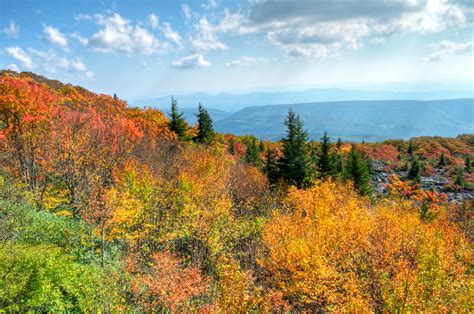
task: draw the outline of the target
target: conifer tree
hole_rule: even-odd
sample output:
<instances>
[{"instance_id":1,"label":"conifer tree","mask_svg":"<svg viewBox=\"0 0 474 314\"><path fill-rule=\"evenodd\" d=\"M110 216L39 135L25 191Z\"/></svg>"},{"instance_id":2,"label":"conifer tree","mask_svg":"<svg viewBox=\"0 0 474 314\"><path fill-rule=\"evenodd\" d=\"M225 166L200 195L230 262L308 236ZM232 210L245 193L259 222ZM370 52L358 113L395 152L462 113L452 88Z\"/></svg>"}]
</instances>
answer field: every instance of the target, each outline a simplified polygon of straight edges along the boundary
<instances>
[{"instance_id":1,"label":"conifer tree","mask_svg":"<svg viewBox=\"0 0 474 314\"><path fill-rule=\"evenodd\" d=\"M113 99L116 100L118 100L118 97L116 93L113 94Z\"/></svg>"},{"instance_id":2,"label":"conifer tree","mask_svg":"<svg viewBox=\"0 0 474 314\"><path fill-rule=\"evenodd\" d=\"M467 156L465 159L465 170L467 173L471 173L472 171L472 165L471 156Z\"/></svg>"},{"instance_id":3,"label":"conifer tree","mask_svg":"<svg viewBox=\"0 0 474 314\"><path fill-rule=\"evenodd\" d=\"M463 169L460 167L458 167L457 170L457 175L455 180L455 184L461 187L464 187L465 185Z\"/></svg>"},{"instance_id":4,"label":"conifer tree","mask_svg":"<svg viewBox=\"0 0 474 314\"><path fill-rule=\"evenodd\" d=\"M310 180L311 172L311 168L310 166L311 160L308 152L307 133L302 122L295 112L290 109L287 117L285 120L285 125L287 128L287 136L281 140L283 145L283 155L279 162L279 172L285 181L300 188L307 186Z\"/></svg>"},{"instance_id":5,"label":"conifer tree","mask_svg":"<svg viewBox=\"0 0 474 314\"><path fill-rule=\"evenodd\" d=\"M336 145L338 149L341 148L342 144L342 141L340 137L339 137L337 141L337 144Z\"/></svg>"},{"instance_id":6,"label":"conifer tree","mask_svg":"<svg viewBox=\"0 0 474 314\"><path fill-rule=\"evenodd\" d=\"M235 155L236 151L235 143L235 139L234 138L230 138L229 143L229 152L233 155Z\"/></svg>"},{"instance_id":7,"label":"conifer tree","mask_svg":"<svg viewBox=\"0 0 474 314\"><path fill-rule=\"evenodd\" d=\"M271 185L273 185L278 182L278 180L280 177L278 163L277 154L273 149L269 149L266 151L265 158L265 164L263 170L267 177L270 184Z\"/></svg>"},{"instance_id":8,"label":"conifer tree","mask_svg":"<svg viewBox=\"0 0 474 314\"><path fill-rule=\"evenodd\" d=\"M260 152L264 152L265 150L265 145L263 141L264 140L260 140L259 147Z\"/></svg>"},{"instance_id":9,"label":"conifer tree","mask_svg":"<svg viewBox=\"0 0 474 314\"><path fill-rule=\"evenodd\" d=\"M438 166L439 167L443 167L447 165L447 162L444 152L442 152L439 159Z\"/></svg>"},{"instance_id":10,"label":"conifer tree","mask_svg":"<svg viewBox=\"0 0 474 314\"><path fill-rule=\"evenodd\" d=\"M318 156L317 166L318 172L318 177L323 179L327 178L331 176L335 176L336 172L335 161L330 153L331 145L330 140L326 131L321 139L320 146L320 150Z\"/></svg>"},{"instance_id":11,"label":"conifer tree","mask_svg":"<svg viewBox=\"0 0 474 314\"><path fill-rule=\"evenodd\" d=\"M176 99L172 98L171 101L171 113L169 113L169 118L168 127L169 127L171 131L175 133L179 139L185 139L186 135L187 125L182 112L180 114L178 111L177 103Z\"/></svg>"},{"instance_id":12,"label":"conifer tree","mask_svg":"<svg viewBox=\"0 0 474 314\"><path fill-rule=\"evenodd\" d=\"M349 154L348 159L346 163L345 170L345 178L353 181L355 189L362 195L371 195L372 189L370 179L370 175L367 163L362 157L355 149L354 145L353 145Z\"/></svg>"},{"instance_id":13,"label":"conifer tree","mask_svg":"<svg viewBox=\"0 0 474 314\"><path fill-rule=\"evenodd\" d=\"M198 112L196 115L198 119L198 133L195 139L196 142L206 144L210 144L213 140L215 136L215 132L214 132L212 120L207 110L203 107L201 103L199 103Z\"/></svg>"},{"instance_id":14,"label":"conifer tree","mask_svg":"<svg viewBox=\"0 0 474 314\"><path fill-rule=\"evenodd\" d=\"M259 155L259 148L257 147L257 143L255 138L253 136L246 144L246 152L244 156L244 160L248 163L258 167L261 165L261 161Z\"/></svg>"},{"instance_id":15,"label":"conifer tree","mask_svg":"<svg viewBox=\"0 0 474 314\"><path fill-rule=\"evenodd\" d=\"M408 179L410 179L419 182L421 178L421 170L422 172L421 166L416 155L413 155L412 160L411 166L408 171Z\"/></svg>"},{"instance_id":16,"label":"conifer tree","mask_svg":"<svg viewBox=\"0 0 474 314\"><path fill-rule=\"evenodd\" d=\"M335 168L336 175L339 175L343 173L344 168L343 164L343 160L342 155L334 151L331 155L332 159L334 160Z\"/></svg>"},{"instance_id":17,"label":"conifer tree","mask_svg":"<svg viewBox=\"0 0 474 314\"><path fill-rule=\"evenodd\" d=\"M410 156L411 155L415 152L414 151L413 145L411 140L410 140L408 145L407 152Z\"/></svg>"}]
</instances>

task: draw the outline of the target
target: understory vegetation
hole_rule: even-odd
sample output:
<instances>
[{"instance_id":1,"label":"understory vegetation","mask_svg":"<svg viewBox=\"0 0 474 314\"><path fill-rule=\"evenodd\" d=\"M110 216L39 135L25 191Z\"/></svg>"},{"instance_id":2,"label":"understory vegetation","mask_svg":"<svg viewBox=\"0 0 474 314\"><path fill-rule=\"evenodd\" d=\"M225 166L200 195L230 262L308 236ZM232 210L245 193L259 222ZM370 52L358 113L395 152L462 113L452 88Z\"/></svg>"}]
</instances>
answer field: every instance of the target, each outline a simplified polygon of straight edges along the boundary
<instances>
[{"instance_id":1,"label":"understory vegetation","mask_svg":"<svg viewBox=\"0 0 474 314\"><path fill-rule=\"evenodd\" d=\"M287 133L280 142L261 141L252 136L223 135L214 132L211 118L204 106L199 105L197 126L187 125L174 99L168 119L160 110L131 108L117 97L101 95L32 74L4 71L0 77L0 312L75 312L262 312L285 311L469 312L473 309L472 238L473 202L449 203L442 191L423 189L419 183L423 175L441 171L449 180L448 191L471 191L473 182L474 135L464 135L454 139L430 138L356 144L339 141L332 143L327 133L317 142L309 140L303 123L295 112L290 111L285 122ZM373 160L380 160L393 171L385 194L375 193L371 178ZM406 179L396 175L396 171L406 171Z\"/></svg>"}]
</instances>

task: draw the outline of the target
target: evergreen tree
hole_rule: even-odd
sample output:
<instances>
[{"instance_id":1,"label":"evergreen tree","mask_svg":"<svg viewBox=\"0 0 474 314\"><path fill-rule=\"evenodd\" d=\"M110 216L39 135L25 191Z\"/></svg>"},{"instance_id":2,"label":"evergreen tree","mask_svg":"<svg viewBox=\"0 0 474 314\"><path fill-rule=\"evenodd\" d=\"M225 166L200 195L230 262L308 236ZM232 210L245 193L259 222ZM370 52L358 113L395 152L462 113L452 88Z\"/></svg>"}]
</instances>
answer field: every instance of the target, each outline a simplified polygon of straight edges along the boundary
<instances>
[{"instance_id":1,"label":"evergreen tree","mask_svg":"<svg viewBox=\"0 0 474 314\"><path fill-rule=\"evenodd\" d=\"M283 145L283 155L278 162L280 174L286 182L293 184L300 188L307 186L310 180L311 172L311 168L310 166L311 160L308 153L307 133L304 129L303 123L297 115L290 109L287 117L285 121L285 125L287 128L287 136L281 140Z\"/></svg>"},{"instance_id":2,"label":"evergreen tree","mask_svg":"<svg viewBox=\"0 0 474 314\"><path fill-rule=\"evenodd\" d=\"M113 99L116 100L118 100L118 97L116 93L113 94Z\"/></svg>"},{"instance_id":3,"label":"evergreen tree","mask_svg":"<svg viewBox=\"0 0 474 314\"><path fill-rule=\"evenodd\" d=\"M335 176L336 172L335 161L330 153L331 145L330 140L326 133L326 131L321 139L320 146L320 150L318 156L317 167L319 179L320 178L324 179L331 176Z\"/></svg>"},{"instance_id":4,"label":"evergreen tree","mask_svg":"<svg viewBox=\"0 0 474 314\"><path fill-rule=\"evenodd\" d=\"M178 112L177 102L173 97L171 100L171 113L169 113L169 118L168 127L169 127L171 131L175 133L179 139L185 139L186 135L187 125L182 113Z\"/></svg>"},{"instance_id":5,"label":"evergreen tree","mask_svg":"<svg viewBox=\"0 0 474 314\"><path fill-rule=\"evenodd\" d=\"M255 138L253 136L246 144L246 152L244 156L244 160L248 163L258 167L261 165L261 162L259 154L259 148L257 147L257 143Z\"/></svg>"},{"instance_id":6,"label":"evergreen tree","mask_svg":"<svg viewBox=\"0 0 474 314\"><path fill-rule=\"evenodd\" d=\"M407 151L408 154L411 155L415 152L414 151L413 145L411 140L410 139Z\"/></svg>"},{"instance_id":7,"label":"evergreen tree","mask_svg":"<svg viewBox=\"0 0 474 314\"><path fill-rule=\"evenodd\" d=\"M455 180L455 184L461 187L464 187L465 185L463 169L460 167L458 167L457 170L457 175Z\"/></svg>"},{"instance_id":8,"label":"evergreen tree","mask_svg":"<svg viewBox=\"0 0 474 314\"><path fill-rule=\"evenodd\" d=\"M270 184L271 185L273 185L277 183L280 176L279 171L278 163L277 154L273 149L269 149L266 151L265 158L265 164L263 170L267 177Z\"/></svg>"},{"instance_id":9,"label":"evergreen tree","mask_svg":"<svg viewBox=\"0 0 474 314\"><path fill-rule=\"evenodd\" d=\"M342 144L342 141L340 137L339 137L337 141L337 144L336 145L338 149L341 148Z\"/></svg>"},{"instance_id":10,"label":"evergreen tree","mask_svg":"<svg viewBox=\"0 0 474 314\"><path fill-rule=\"evenodd\" d=\"M331 156L334 161L335 167L335 171L337 175L338 175L342 174L344 169L343 164L343 159L341 155L342 154L336 153L338 152L333 152Z\"/></svg>"},{"instance_id":11,"label":"evergreen tree","mask_svg":"<svg viewBox=\"0 0 474 314\"><path fill-rule=\"evenodd\" d=\"M260 152L264 152L265 150L265 145L263 141L264 140L260 140L259 147Z\"/></svg>"},{"instance_id":12,"label":"evergreen tree","mask_svg":"<svg viewBox=\"0 0 474 314\"><path fill-rule=\"evenodd\" d=\"M230 138L229 143L229 152L233 155L235 155L236 151L235 143L235 139L234 138Z\"/></svg>"},{"instance_id":13,"label":"evergreen tree","mask_svg":"<svg viewBox=\"0 0 474 314\"><path fill-rule=\"evenodd\" d=\"M471 173L472 171L472 167L471 156L467 156L465 159L465 170L467 173Z\"/></svg>"},{"instance_id":14,"label":"evergreen tree","mask_svg":"<svg viewBox=\"0 0 474 314\"><path fill-rule=\"evenodd\" d=\"M199 102L198 113L196 115L198 119L198 133L195 139L196 142L206 144L210 144L213 140L215 136L215 132L214 132L212 120L207 110Z\"/></svg>"},{"instance_id":15,"label":"evergreen tree","mask_svg":"<svg viewBox=\"0 0 474 314\"><path fill-rule=\"evenodd\" d=\"M362 195L370 195L372 191L370 174L367 163L362 157L355 149L354 145L353 145L349 154L348 159L346 163L345 169L345 178L353 181L355 189Z\"/></svg>"},{"instance_id":16,"label":"evergreen tree","mask_svg":"<svg viewBox=\"0 0 474 314\"><path fill-rule=\"evenodd\" d=\"M422 172L421 166L416 155L413 155L412 160L411 166L408 171L408 179L413 180L419 182L421 178L421 170Z\"/></svg>"},{"instance_id":17,"label":"evergreen tree","mask_svg":"<svg viewBox=\"0 0 474 314\"><path fill-rule=\"evenodd\" d=\"M447 165L447 162L444 152L442 152L439 159L438 166L439 167L443 167Z\"/></svg>"}]
</instances>

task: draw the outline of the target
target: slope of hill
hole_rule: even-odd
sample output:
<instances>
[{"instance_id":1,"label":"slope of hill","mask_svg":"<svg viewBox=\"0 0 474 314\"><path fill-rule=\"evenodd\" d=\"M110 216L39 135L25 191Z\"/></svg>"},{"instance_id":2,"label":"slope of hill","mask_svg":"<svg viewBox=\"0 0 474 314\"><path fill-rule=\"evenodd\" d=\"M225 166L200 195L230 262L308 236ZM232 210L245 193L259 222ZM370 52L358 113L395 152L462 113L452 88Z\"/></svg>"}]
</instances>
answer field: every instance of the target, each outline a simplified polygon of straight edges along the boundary
<instances>
[{"instance_id":1,"label":"slope of hill","mask_svg":"<svg viewBox=\"0 0 474 314\"><path fill-rule=\"evenodd\" d=\"M364 100L402 100L406 99L419 100L453 99L458 98L474 98L474 92L471 90L443 90L416 92L400 91L377 91L355 90L332 88L318 89L311 89L303 91L281 92L257 92L246 94L222 93L214 95L203 93L198 93L179 95L175 96L178 102L181 107L196 107L199 102L209 108L214 108L233 112L251 106L259 106L283 104L337 101ZM165 108L169 105L171 96L160 97L160 98L136 100L132 103L137 106L151 106L159 108Z\"/></svg>"},{"instance_id":2,"label":"slope of hill","mask_svg":"<svg viewBox=\"0 0 474 314\"><path fill-rule=\"evenodd\" d=\"M426 135L455 136L459 134L474 132L474 99L455 99L451 100L418 101L410 100L325 102L284 105L260 106L249 107L239 111L228 117L215 123L216 131L227 133L233 133L238 135L252 134L260 138L273 140L281 138L284 133L284 127L283 122L289 109L293 108L303 120L311 138L318 139L325 130L333 137L340 137L344 140L359 141L378 141L393 138L407 138Z\"/></svg>"}]
</instances>

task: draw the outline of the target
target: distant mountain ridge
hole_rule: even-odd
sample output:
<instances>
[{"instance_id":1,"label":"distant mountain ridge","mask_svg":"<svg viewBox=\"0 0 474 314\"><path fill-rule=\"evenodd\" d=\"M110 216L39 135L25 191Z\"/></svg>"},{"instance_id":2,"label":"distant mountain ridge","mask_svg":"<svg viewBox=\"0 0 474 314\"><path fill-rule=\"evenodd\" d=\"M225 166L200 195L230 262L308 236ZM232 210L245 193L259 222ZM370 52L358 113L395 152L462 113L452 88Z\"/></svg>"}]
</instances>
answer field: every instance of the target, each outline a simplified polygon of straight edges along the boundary
<instances>
[{"instance_id":1,"label":"distant mountain ridge","mask_svg":"<svg viewBox=\"0 0 474 314\"><path fill-rule=\"evenodd\" d=\"M179 95L174 96L178 101L179 107L184 108L191 107L196 108L198 103L202 103L205 107L234 112L250 106L262 106L295 103L307 103L337 101L372 100L436 100L443 99L474 98L474 90L444 90L417 92L399 91L378 91L356 90L333 88L325 88L323 89L310 89L303 91L281 92L257 92L245 94L223 93L214 95L203 93L198 93ZM136 100L133 104L137 106L149 106L159 108L169 108L171 96L164 97Z\"/></svg>"},{"instance_id":2,"label":"distant mountain ridge","mask_svg":"<svg viewBox=\"0 0 474 314\"><path fill-rule=\"evenodd\" d=\"M237 135L252 134L259 138L273 140L277 140L285 134L285 128L283 123L289 109L292 108L302 119L311 139L318 139L326 131L334 138L340 137L344 140L355 141L379 141L400 138L407 139L411 137L434 135L448 137L453 137L462 134L474 134L474 98L468 99L434 100L430 101L400 100L356 101L325 102L247 107L225 118L215 122L216 130L223 133L232 133Z\"/></svg>"}]
</instances>

